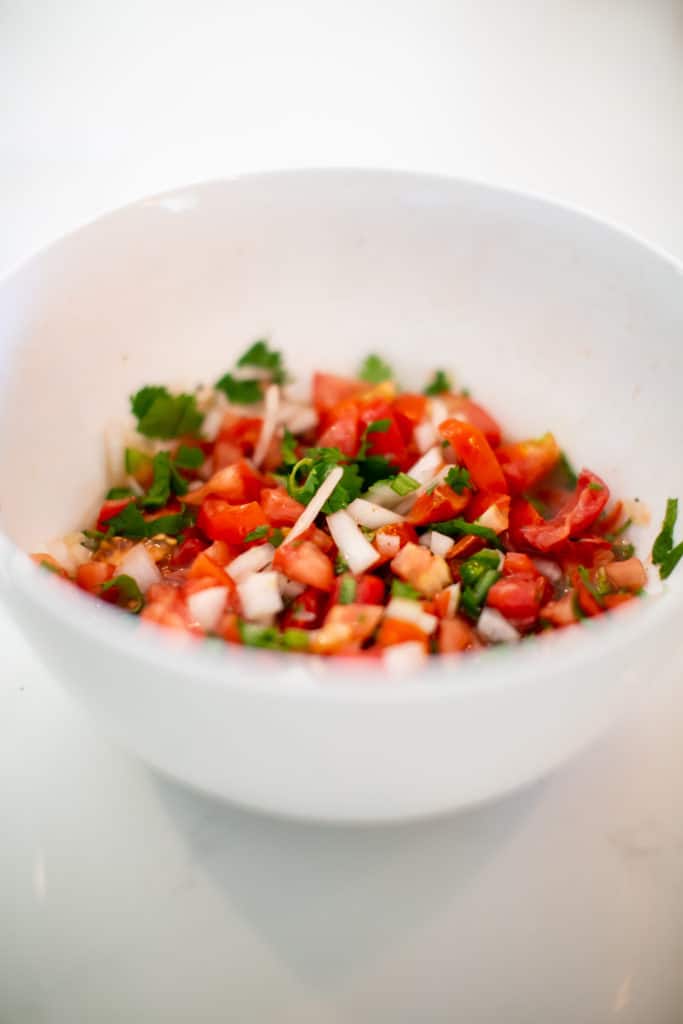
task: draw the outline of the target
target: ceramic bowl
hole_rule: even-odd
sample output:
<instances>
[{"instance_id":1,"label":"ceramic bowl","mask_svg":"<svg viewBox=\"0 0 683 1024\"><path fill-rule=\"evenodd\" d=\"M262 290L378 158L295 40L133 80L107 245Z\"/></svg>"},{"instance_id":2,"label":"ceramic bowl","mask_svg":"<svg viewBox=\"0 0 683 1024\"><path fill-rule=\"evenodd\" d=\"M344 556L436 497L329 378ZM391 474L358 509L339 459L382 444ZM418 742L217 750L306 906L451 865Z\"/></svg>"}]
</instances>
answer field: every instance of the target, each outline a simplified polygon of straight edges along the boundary
<instances>
[{"instance_id":1,"label":"ceramic bowl","mask_svg":"<svg viewBox=\"0 0 683 1024\"><path fill-rule=\"evenodd\" d=\"M602 732L631 701L677 663L682 647L683 568L660 593L618 614L532 642L459 659L435 659L413 676L394 678L374 668L229 647L219 650L156 632L38 571L22 553L80 525L104 488L103 427L127 411L127 396L144 383L214 381L254 338L267 336L303 378L315 367L350 373L370 350L389 358L405 385L419 388L435 367L447 367L517 436L536 436L551 428L574 460L602 474L618 494L634 496L652 510L653 523L638 532L640 554L648 552L668 495L683 495L683 403L683 281L679 267L634 238L575 211L529 197L468 182L389 172L327 171L279 173L194 186L133 204L77 231L30 260L0 286L0 574L8 606L42 659L110 734L160 771L231 801L278 814L330 821L385 821L433 815L500 795L544 775Z\"/></svg>"}]
</instances>

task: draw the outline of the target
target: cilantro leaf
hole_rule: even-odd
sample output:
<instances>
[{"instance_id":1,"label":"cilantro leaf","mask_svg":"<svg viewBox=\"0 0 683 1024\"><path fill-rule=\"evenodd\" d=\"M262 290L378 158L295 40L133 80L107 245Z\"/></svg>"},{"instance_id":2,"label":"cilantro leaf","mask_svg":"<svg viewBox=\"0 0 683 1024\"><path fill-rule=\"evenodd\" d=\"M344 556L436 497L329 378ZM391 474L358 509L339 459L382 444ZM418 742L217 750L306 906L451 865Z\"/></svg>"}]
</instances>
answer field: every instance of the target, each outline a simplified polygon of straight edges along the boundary
<instances>
[{"instance_id":1,"label":"cilantro leaf","mask_svg":"<svg viewBox=\"0 0 683 1024\"><path fill-rule=\"evenodd\" d=\"M285 428L282 443L282 457L283 465L290 466L297 462L297 458L296 450L297 448L297 441L295 437L288 428Z\"/></svg>"},{"instance_id":2,"label":"cilantro leaf","mask_svg":"<svg viewBox=\"0 0 683 1024\"><path fill-rule=\"evenodd\" d=\"M215 385L216 389L223 391L229 400L235 404L246 405L257 403L262 399L263 393L260 381L251 379L247 380L242 380L235 378L231 373L227 373L217 381Z\"/></svg>"},{"instance_id":3,"label":"cilantro leaf","mask_svg":"<svg viewBox=\"0 0 683 1024\"><path fill-rule=\"evenodd\" d=\"M388 478L393 478L397 476L397 470L394 464L388 461L384 456L376 455L371 455L361 459L357 459L356 464L364 484L364 489L367 489L375 483Z\"/></svg>"},{"instance_id":4,"label":"cilantro leaf","mask_svg":"<svg viewBox=\"0 0 683 1024\"><path fill-rule=\"evenodd\" d=\"M464 467L458 466L454 466L449 469L445 479L446 484L454 490L457 494L461 495L465 488L472 488L473 486L469 471Z\"/></svg>"},{"instance_id":5,"label":"cilantro leaf","mask_svg":"<svg viewBox=\"0 0 683 1024\"><path fill-rule=\"evenodd\" d=\"M244 538L244 542L248 542L260 540L267 536L270 528L267 524L263 524L258 526L248 533Z\"/></svg>"},{"instance_id":6,"label":"cilantro leaf","mask_svg":"<svg viewBox=\"0 0 683 1024\"><path fill-rule=\"evenodd\" d=\"M330 514L346 507L359 496L363 488L363 481L355 462L343 467L343 474L341 479L323 507L323 514Z\"/></svg>"},{"instance_id":7,"label":"cilantro leaf","mask_svg":"<svg viewBox=\"0 0 683 1024\"><path fill-rule=\"evenodd\" d=\"M655 565L662 565L669 554L672 550L674 543L674 536L673 532L677 520L678 512L678 499L668 498L661 530L654 542L652 550L652 560Z\"/></svg>"},{"instance_id":8,"label":"cilantro leaf","mask_svg":"<svg viewBox=\"0 0 683 1024\"><path fill-rule=\"evenodd\" d=\"M165 387L144 387L131 397L131 408L138 421L137 430L142 434L149 437L168 439L184 435L193 435L197 433L203 421L203 414L197 409L196 398L193 394L182 393L172 396Z\"/></svg>"},{"instance_id":9,"label":"cilantro leaf","mask_svg":"<svg viewBox=\"0 0 683 1024\"><path fill-rule=\"evenodd\" d=\"M117 500L133 496L133 493L131 489L127 487L113 487L105 494L105 500Z\"/></svg>"},{"instance_id":10,"label":"cilantro leaf","mask_svg":"<svg viewBox=\"0 0 683 1024\"><path fill-rule=\"evenodd\" d=\"M393 480L387 481L392 490L397 494L402 497L407 495L418 489L420 485L418 481L403 472L399 472Z\"/></svg>"},{"instance_id":11,"label":"cilantro leaf","mask_svg":"<svg viewBox=\"0 0 683 1024\"><path fill-rule=\"evenodd\" d=\"M671 550L663 561L660 567L660 575L661 579L667 579L671 574L683 557L683 541Z\"/></svg>"},{"instance_id":12,"label":"cilantro leaf","mask_svg":"<svg viewBox=\"0 0 683 1024\"><path fill-rule=\"evenodd\" d=\"M435 371L434 376L424 389L424 394L428 396L435 396L452 391L452 381L450 377L445 371L439 369Z\"/></svg>"},{"instance_id":13,"label":"cilantro leaf","mask_svg":"<svg viewBox=\"0 0 683 1024\"><path fill-rule=\"evenodd\" d=\"M266 341L262 339L255 342L240 358L237 363L237 367L254 367L268 371L274 383L281 384L286 381L286 374L283 367L281 353L270 349Z\"/></svg>"},{"instance_id":14,"label":"cilantro leaf","mask_svg":"<svg viewBox=\"0 0 683 1024\"><path fill-rule=\"evenodd\" d=\"M199 447L191 447L181 443L173 460L176 467L189 470L201 467L205 460L204 452Z\"/></svg>"},{"instance_id":15,"label":"cilantro leaf","mask_svg":"<svg viewBox=\"0 0 683 1024\"><path fill-rule=\"evenodd\" d=\"M139 613L144 605L144 597L135 579L127 574L121 574L102 584L101 591L104 592L114 589L116 590L117 604L136 614Z\"/></svg>"},{"instance_id":16,"label":"cilantro leaf","mask_svg":"<svg viewBox=\"0 0 683 1024\"><path fill-rule=\"evenodd\" d=\"M119 513L107 521L108 530L105 536L122 536L137 539L142 539L160 534L165 534L169 536L176 536L186 527L192 523L192 514L187 510L180 513L173 513L161 516L151 521L146 520L135 503L131 502Z\"/></svg>"},{"instance_id":17,"label":"cilantro leaf","mask_svg":"<svg viewBox=\"0 0 683 1024\"><path fill-rule=\"evenodd\" d=\"M362 365L359 374L360 379L364 380L370 383L380 383L393 378L393 372L390 366L375 354L371 354L366 359Z\"/></svg>"},{"instance_id":18,"label":"cilantro leaf","mask_svg":"<svg viewBox=\"0 0 683 1024\"><path fill-rule=\"evenodd\" d=\"M171 465L169 452L163 451L156 454L153 459L154 474L153 481L145 496L140 499L140 504L149 508L161 508L167 504L171 493Z\"/></svg>"},{"instance_id":19,"label":"cilantro leaf","mask_svg":"<svg viewBox=\"0 0 683 1024\"><path fill-rule=\"evenodd\" d=\"M399 579L395 579L392 581L391 592L392 597L414 600L419 600L419 592L411 585Z\"/></svg>"}]
</instances>

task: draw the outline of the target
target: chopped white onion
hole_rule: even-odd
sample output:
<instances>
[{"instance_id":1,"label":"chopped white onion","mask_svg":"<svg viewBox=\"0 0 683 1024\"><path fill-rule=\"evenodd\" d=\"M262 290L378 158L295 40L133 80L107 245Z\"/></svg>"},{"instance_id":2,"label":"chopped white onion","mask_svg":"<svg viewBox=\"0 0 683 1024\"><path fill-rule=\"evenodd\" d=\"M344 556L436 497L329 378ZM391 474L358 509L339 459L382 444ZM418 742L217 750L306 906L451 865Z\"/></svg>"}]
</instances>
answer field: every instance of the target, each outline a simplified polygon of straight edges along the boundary
<instances>
[{"instance_id":1,"label":"chopped white onion","mask_svg":"<svg viewBox=\"0 0 683 1024\"><path fill-rule=\"evenodd\" d=\"M407 471L407 475L411 477L420 484L425 485L429 483L437 472L443 466L443 451L440 447L436 446L431 448Z\"/></svg>"},{"instance_id":2,"label":"chopped white onion","mask_svg":"<svg viewBox=\"0 0 683 1024\"><path fill-rule=\"evenodd\" d=\"M404 496L398 494L389 483L379 481L372 485L364 495L365 499L385 508L393 509L397 506L404 500Z\"/></svg>"},{"instance_id":3,"label":"chopped white onion","mask_svg":"<svg viewBox=\"0 0 683 1024\"><path fill-rule=\"evenodd\" d=\"M437 429L441 423L448 419L450 416L448 409L444 401L437 397L432 397L429 403L430 413L432 423L435 429Z\"/></svg>"},{"instance_id":4,"label":"chopped white onion","mask_svg":"<svg viewBox=\"0 0 683 1024\"><path fill-rule=\"evenodd\" d=\"M418 540L418 544L431 550L432 531L428 531L421 535Z\"/></svg>"},{"instance_id":5,"label":"chopped white onion","mask_svg":"<svg viewBox=\"0 0 683 1024\"><path fill-rule=\"evenodd\" d=\"M378 560L378 551L371 545L354 520L345 509L327 516L327 524L333 539L353 574L358 574L363 572Z\"/></svg>"},{"instance_id":6,"label":"chopped white onion","mask_svg":"<svg viewBox=\"0 0 683 1024\"><path fill-rule=\"evenodd\" d=\"M492 643L514 642L520 640L520 634L508 621L502 614L495 609L484 607L477 624L477 631L480 637L486 641Z\"/></svg>"},{"instance_id":7,"label":"chopped white onion","mask_svg":"<svg viewBox=\"0 0 683 1024\"><path fill-rule=\"evenodd\" d=\"M151 585L160 581L161 575L155 563L143 543L141 543L136 545L125 554L118 567L118 574L131 576L136 582L140 590L144 595Z\"/></svg>"},{"instance_id":8,"label":"chopped white onion","mask_svg":"<svg viewBox=\"0 0 683 1024\"><path fill-rule=\"evenodd\" d=\"M216 628L225 609L228 593L228 588L224 586L214 586L191 594L187 599L187 606L191 616L205 632L213 632Z\"/></svg>"},{"instance_id":9,"label":"chopped white onion","mask_svg":"<svg viewBox=\"0 0 683 1024\"><path fill-rule=\"evenodd\" d=\"M215 391L206 411L203 419L201 430L202 436L209 441L215 441L221 427L225 415L229 410L229 405L226 396L221 392Z\"/></svg>"},{"instance_id":10,"label":"chopped white onion","mask_svg":"<svg viewBox=\"0 0 683 1024\"><path fill-rule=\"evenodd\" d=\"M375 538L375 545L382 556L392 558L398 553L401 544L400 537L395 534L385 534L380 531Z\"/></svg>"},{"instance_id":11,"label":"chopped white onion","mask_svg":"<svg viewBox=\"0 0 683 1024\"><path fill-rule=\"evenodd\" d=\"M429 420L424 420L415 427L413 436L418 449L421 453L425 453L438 441L438 435L433 423Z\"/></svg>"},{"instance_id":12,"label":"chopped white onion","mask_svg":"<svg viewBox=\"0 0 683 1024\"><path fill-rule=\"evenodd\" d=\"M302 594L306 589L306 585L290 579L282 573L278 574L280 590L284 599L294 599Z\"/></svg>"},{"instance_id":13,"label":"chopped white onion","mask_svg":"<svg viewBox=\"0 0 683 1024\"><path fill-rule=\"evenodd\" d=\"M509 524L509 515L507 509L503 512L496 501L476 520L478 525L486 527L498 534L506 530Z\"/></svg>"},{"instance_id":14,"label":"chopped white onion","mask_svg":"<svg viewBox=\"0 0 683 1024\"><path fill-rule=\"evenodd\" d=\"M283 602L281 597L277 572L263 572L252 574L237 584L238 592L244 616L248 619L257 621L267 619L281 611L283 607Z\"/></svg>"},{"instance_id":15,"label":"chopped white onion","mask_svg":"<svg viewBox=\"0 0 683 1024\"><path fill-rule=\"evenodd\" d=\"M387 669L394 674L406 674L420 667L426 660L428 656L422 644L417 642L406 642L386 647L383 653L383 662Z\"/></svg>"},{"instance_id":16,"label":"chopped white onion","mask_svg":"<svg viewBox=\"0 0 683 1024\"><path fill-rule=\"evenodd\" d=\"M418 498L426 492L439 484L443 483L451 468L449 464L443 464L436 474L423 483L415 490L406 496L396 508L395 511L402 515L408 514Z\"/></svg>"},{"instance_id":17,"label":"chopped white onion","mask_svg":"<svg viewBox=\"0 0 683 1024\"><path fill-rule=\"evenodd\" d=\"M430 548L433 553L445 558L452 548L454 543L451 538L441 533L434 529L430 534Z\"/></svg>"},{"instance_id":18,"label":"chopped white onion","mask_svg":"<svg viewBox=\"0 0 683 1024\"><path fill-rule=\"evenodd\" d=\"M258 572L272 563L275 551L274 547L268 542L249 549L236 557L226 568L226 573L236 581L240 581L253 573Z\"/></svg>"},{"instance_id":19,"label":"chopped white onion","mask_svg":"<svg viewBox=\"0 0 683 1024\"><path fill-rule=\"evenodd\" d=\"M370 501L358 497L348 505L347 511L358 524L370 529L377 529L383 526L402 522L402 517L394 512Z\"/></svg>"},{"instance_id":20,"label":"chopped white onion","mask_svg":"<svg viewBox=\"0 0 683 1024\"><path fill-rule=\"evenodd\" d=\"M446 589L449 594L449 598L445 616L447 618L453 618L458 610L460 600L461 586L459 582L449 585Z\"/></svg>"},{"instance_id":21,"label":"chopped white onion","mask_svg":"<svg viewBox=\"0 0 683 1024\"><path fill-rule=\"evenodd\" d=\"M285 423L291 433L297 435L308 431L314 428L318 422L318 416L314 408L310 407L294 407L293 411L289 413Z\"/></svg>"},{"instance_id":22,"label":"chopped white onion","mask_svg":"<svg viewBox=\"0 0 683 1024\"><path fill-rule=\"evenodd\" d=\"M260 466L266 456L277 426L277 415L280 398L280 390L277 384L270 384L266 390L265 395L263 424L253 456L253 462L256 467Z\"/></svg>"},{"instance_id":23,"label":"chopped white onion","mask_svg":"<svg viewBox=\"0 0 683 1024\"><path fill-rule=\"evenodd\" d=\"M558 583L562 581L563 577L563 573L561 567L556 563L548 559L538 558L533 557L532 561L538 572L545 577L552 583Z\"/></svg>"},{"instance_id":24,"label":"chopped white onion","mask_svg":"<svg viewBox=\"0 0 683 1024\"><path fill-rule=\"evenodd\" d=\"M438 623L437 617L423 611L419 602L415 600L393 597L385 608L385 614L387 618L397 619L414 624L426 634L430 635L436 630Z\"/></svg>"},{"instance_id":25,"label":"chopped white onion","mask_svg":"<svg viewBox=\"0 0 683 1024\"><path fill-rule=\"evenodd\" d=\"M311 526L325 503L332 493L343 476L344 471L342 467L336 465L322 483L282 543L282 545L288 544Z\"/></svg>"}]
</instances>

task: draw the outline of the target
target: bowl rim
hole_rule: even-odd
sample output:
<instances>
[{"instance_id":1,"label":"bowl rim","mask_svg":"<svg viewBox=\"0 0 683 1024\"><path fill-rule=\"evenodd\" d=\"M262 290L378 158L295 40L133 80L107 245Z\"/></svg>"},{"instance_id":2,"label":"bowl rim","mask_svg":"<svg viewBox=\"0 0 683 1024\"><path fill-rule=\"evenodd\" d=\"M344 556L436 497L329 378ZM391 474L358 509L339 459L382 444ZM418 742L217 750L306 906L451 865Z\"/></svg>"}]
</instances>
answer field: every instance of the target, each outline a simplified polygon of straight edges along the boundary
<instances>
[{"instance_id":1,"label":"bowl rim","mask_svg":"<svg viewBox=\"0 0 683 1024\"><path fill-rule=\"evenodd\" d=\"M0 584L5 584L7 606L12 612L12 587L18 586L29 602L34 602L66 630L82 634L110 649L121 649L151 666L174 675L194 676L197 682L262 694L387 703L465 698L553 678L553 669L574 672L671 626L683 606L683 591L665 584L662 594L652 595L643 608L635 601L617 614L584 621L579 629L562 630L525 640L520 645L504 645L462 658L438 654L407 674L392 674L379 662L260 650L236 645L201 643L125 615L41 570L0 528ZM139 198L96 216L26 256L0 276L1 292L64 242L137 208L177 198L189 191L284 179L391 179L403 184L448 188L454 186L474 187L502 198L522 199L542 208L571 215L640 248L683 277L683 263L661 247L643 239L631 229L598 216L574 204L475 178L397 169L350 167L306 167L241 174L196 181Z\"/></svg>"}]
</instances>

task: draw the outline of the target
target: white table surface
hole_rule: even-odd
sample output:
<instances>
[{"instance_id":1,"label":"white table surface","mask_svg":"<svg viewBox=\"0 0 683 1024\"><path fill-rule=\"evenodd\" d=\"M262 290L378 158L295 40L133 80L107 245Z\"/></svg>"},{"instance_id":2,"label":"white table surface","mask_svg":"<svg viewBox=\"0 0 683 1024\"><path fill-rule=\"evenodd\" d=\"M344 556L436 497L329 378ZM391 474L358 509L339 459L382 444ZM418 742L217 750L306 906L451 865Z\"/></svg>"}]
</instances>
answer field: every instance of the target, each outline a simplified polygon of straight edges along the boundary
<instances>
[{"instance_id":1,"label":"white table surface","mask_svg":"<svg viewBox=\"0 0 683 1024\"><path fill-rule=\"evenodd\" d=\"M1 1024L206 1022L590 1024L607 1021L677 1024L683 1019L683 693L653 682L644 706L553 778L503 803L444 821L382 830L327 829L276 822L217 805L163 780L101 736L44 671L6 617L0 623L0 1018ZM564 2L276 2L42 3L13 0L0 5L0 266L3 270L64 231L136 196L203 178L281 165L386 165L468 175L537 191L589 208L683 257L683 6L674 0L568 0Z\"/></svg>"}]
</instances>

